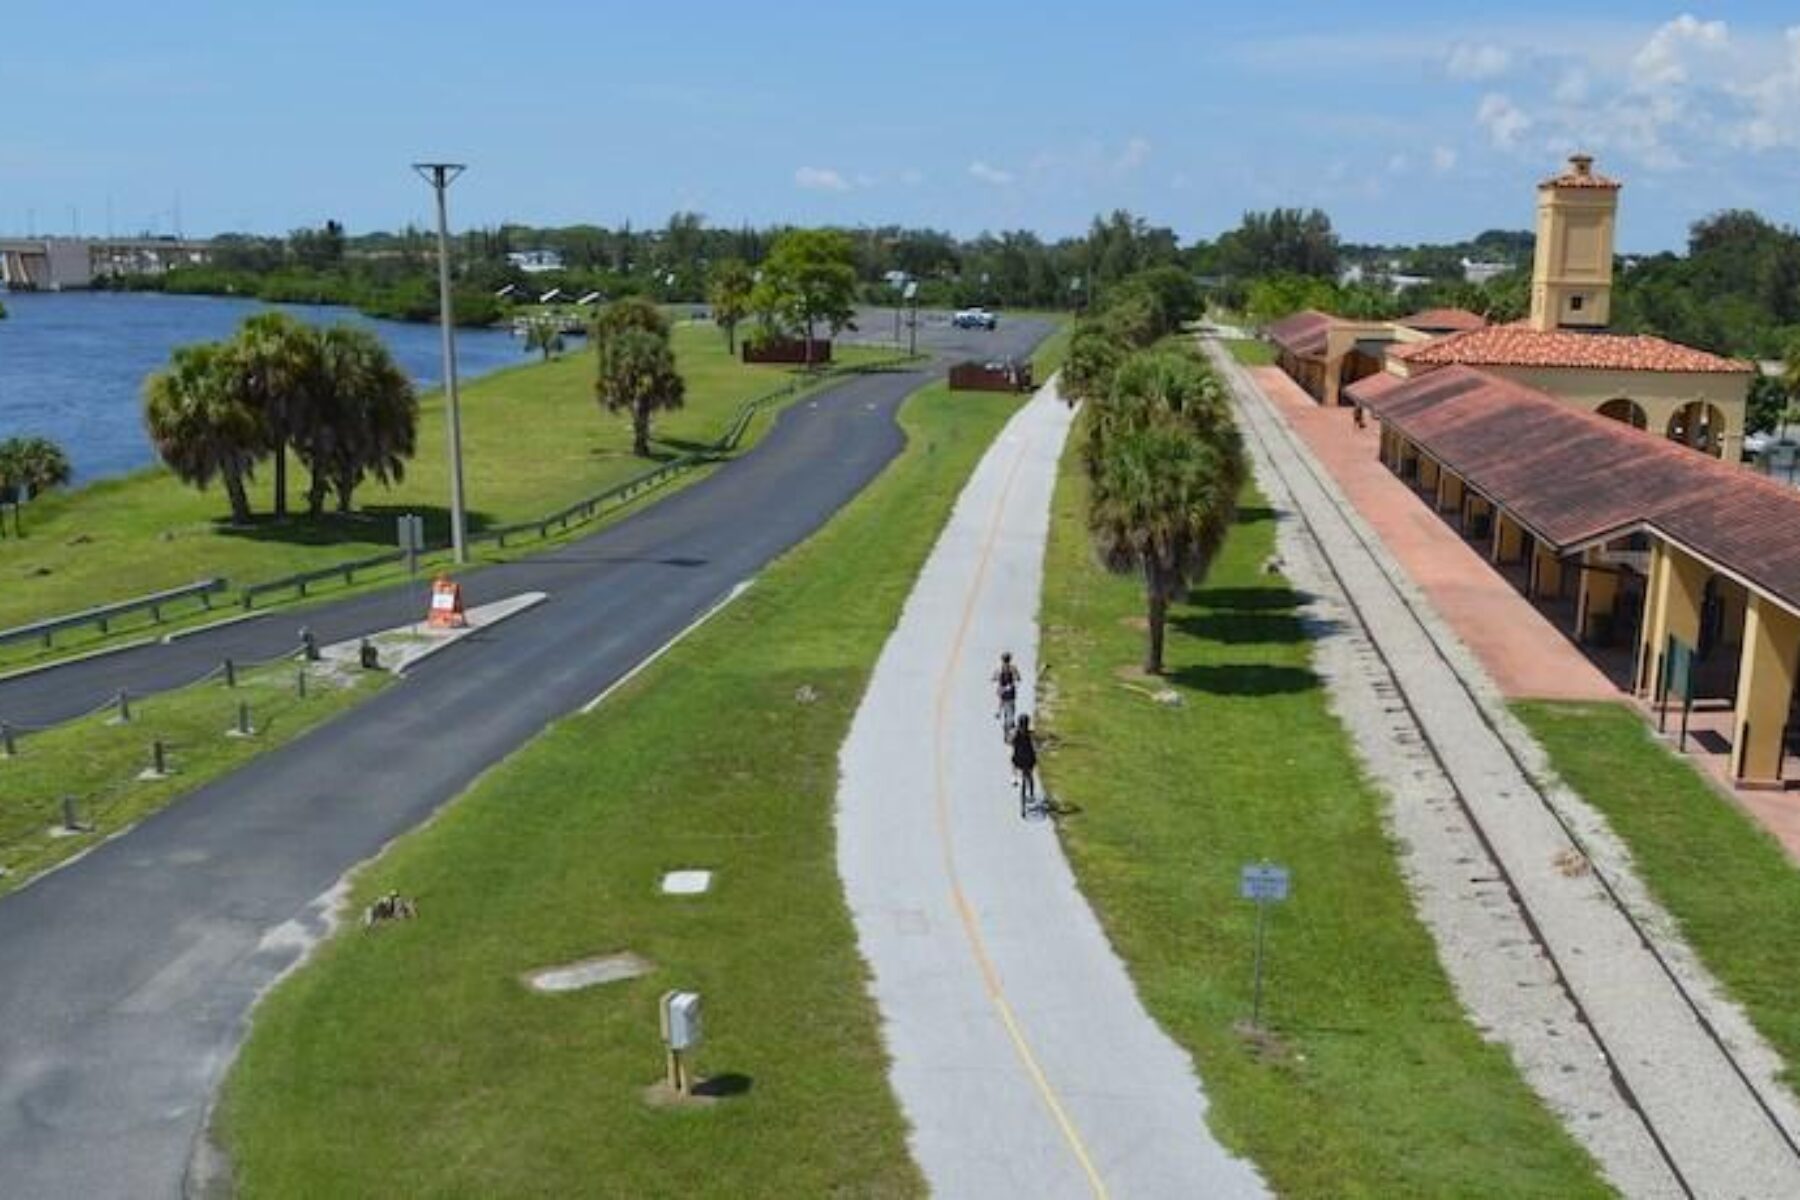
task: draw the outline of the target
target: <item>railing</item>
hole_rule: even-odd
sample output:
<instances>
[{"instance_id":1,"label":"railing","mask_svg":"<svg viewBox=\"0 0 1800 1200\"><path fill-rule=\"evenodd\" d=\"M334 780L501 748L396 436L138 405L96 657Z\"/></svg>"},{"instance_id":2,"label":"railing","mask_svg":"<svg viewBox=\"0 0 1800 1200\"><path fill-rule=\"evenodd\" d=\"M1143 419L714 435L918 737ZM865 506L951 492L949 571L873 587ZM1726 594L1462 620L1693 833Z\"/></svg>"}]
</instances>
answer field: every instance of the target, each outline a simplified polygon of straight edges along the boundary
<instances>
[{"instance_id":1,"label":"railing","mask_svg":"<svg viewBox=\"0 0 1800 1200\"><path fill-rule=\"evenodd\" d=\"M355 573L402 561L408 553L403 550L393 550L363 558L322 567L245 587L240 592L240 603L245 610L252 609L256 596L293 589L304 598L308 584L341 576L346 585L353 583Z\"/></svg>"},{"instance_id":2,"label":"railing","mask_svg":"<svg viewBox=\"0 0 1800 1200\"><path fill-rule=\"evenodd\" d=\"M153 622L161 622L163 607L190 598L199 598L204 608L211 608L211 596L224 590L227 585L223 578L213 578L188 585L0 631L0 646L39 638L45 648L52 648L54 635L62 631L94 624L102 635L108 633L111 622L121 617L148 610Z\"/></svg>"}]
</instances>

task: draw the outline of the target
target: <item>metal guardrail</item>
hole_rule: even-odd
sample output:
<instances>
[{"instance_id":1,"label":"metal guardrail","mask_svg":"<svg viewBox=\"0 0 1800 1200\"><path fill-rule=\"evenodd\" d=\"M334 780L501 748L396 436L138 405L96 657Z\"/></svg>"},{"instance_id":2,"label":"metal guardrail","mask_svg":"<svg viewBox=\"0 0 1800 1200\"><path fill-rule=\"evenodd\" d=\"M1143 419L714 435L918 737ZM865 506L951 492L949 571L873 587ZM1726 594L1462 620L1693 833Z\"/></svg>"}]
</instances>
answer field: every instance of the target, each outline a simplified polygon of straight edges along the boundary
<instances>
[{"instance_id":1,"label":"metal guardrail","mask_svg":"<svg viewBox=\"0 0 1800 1200\"><path fill-rule=\"evenodd\" d=\"M404 560L407 554L405 550L394 550L363 558L335 564L244 587L240 592L240 603L245 610L252 609L256 596L293 589L301 596L305 596L308 584L341 576L346 585L353 583L356 572L392 564Z\"/></svg>"},{"instance_id":2,"label":"metal guardrail","mask_svg":"<svg viewBox=\"0 0 1800 1200\"><path fill-rule=\"evenodd\" d=\"M88 625L96 625L102 635L108 633L110 622L121 617L148 610L152 621L161 623L163 607L193 597L199 598L203 607L211 609L211 596L226 589L228 583L222 578L213 578L182 586L0 631L0 646L40 638L44 647L51 648L55 633Z\"/></svg>"}]
</instances>

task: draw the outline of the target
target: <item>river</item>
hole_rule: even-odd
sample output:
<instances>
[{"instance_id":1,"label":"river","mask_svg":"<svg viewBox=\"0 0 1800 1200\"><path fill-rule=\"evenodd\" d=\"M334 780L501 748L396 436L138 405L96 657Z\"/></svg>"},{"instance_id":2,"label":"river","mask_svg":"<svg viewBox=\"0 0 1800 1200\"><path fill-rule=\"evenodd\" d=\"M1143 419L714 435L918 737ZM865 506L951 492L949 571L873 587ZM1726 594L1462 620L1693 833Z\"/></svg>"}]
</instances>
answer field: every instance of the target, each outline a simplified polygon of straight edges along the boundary
<instances>
[{"instance_id":1,"label":"river","mask_svg":"<svg viewBox=\"0 0 1800 1200\"><path fill-rule=\"evenodd\" d=\"M441 343L437 327L373 319L342 307L268 305L253 300L144 293L66 292L0 294L9 316L0 320L0 439L16 435L42 435L59 443L70 456L79 484L131 471L156 461L141 418L141 388L147 374L165 365L176 346L228 337L247 315L276 306L314 325L348 323L373 330L420 388L437 386L441 375ZM526 360L522 341L502 330L457 330L459 378L469 378Z\"/></svg>"}]
</instances>

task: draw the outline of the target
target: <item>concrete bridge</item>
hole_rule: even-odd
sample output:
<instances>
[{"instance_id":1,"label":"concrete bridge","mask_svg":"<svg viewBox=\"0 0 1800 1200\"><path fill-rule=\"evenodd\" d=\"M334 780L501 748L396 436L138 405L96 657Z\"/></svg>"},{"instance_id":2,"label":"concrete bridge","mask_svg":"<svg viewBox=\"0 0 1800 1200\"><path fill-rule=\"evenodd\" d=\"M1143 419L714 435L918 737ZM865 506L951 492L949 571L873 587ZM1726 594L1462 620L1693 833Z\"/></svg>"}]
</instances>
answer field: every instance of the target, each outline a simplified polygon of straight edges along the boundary
<instances>
[{"instance_id":1,"label":"concrete bridge","mask_svg":"<svg viewBox=\"0 0 1800 1200\"><path fill-rule=\"evenodd\" d=\"M22 290L58 290L90 287L95 279L125 274L160 274L175 266L204 263L210 255L209 242L164 238L89 239L65 237L0 238L0 287Z\"/></svg>"}]
</instances>

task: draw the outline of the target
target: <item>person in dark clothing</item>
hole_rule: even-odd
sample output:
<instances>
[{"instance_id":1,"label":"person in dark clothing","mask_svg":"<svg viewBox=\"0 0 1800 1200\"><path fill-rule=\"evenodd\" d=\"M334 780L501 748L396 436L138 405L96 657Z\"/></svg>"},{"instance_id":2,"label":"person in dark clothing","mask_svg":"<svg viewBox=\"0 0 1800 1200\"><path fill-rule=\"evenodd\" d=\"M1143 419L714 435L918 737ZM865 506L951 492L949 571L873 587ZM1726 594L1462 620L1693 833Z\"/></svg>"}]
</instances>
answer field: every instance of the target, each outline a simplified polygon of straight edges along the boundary
<instances>
[{"instance_id":1,"label":"person in dark clothing","mask_svg":"<svg viewBox=\"0 0 1800 1200\"><path fill-rule=\"evenodd\" d=\"M1010 739L1013 733L1019 677L1019 673L1010 652L1003 652L999 667L993 677L997 689L998 707L997 715L1003 724L1003 738Z\"/></svg>"},{"instance_id":2,"label":"person in dark clothing","mask_svg":"<svg viewBox=\"0 0 1800 1200\"><path fill-rule=\"evenodd\" d=\"M1038 760L1037 750L1029 716L1021 713L1017 719L1012 738L1011 761L1018 775L1018 785L1020 792L1021 815L1025 816L1036 799L1035 772Z\"/></svg>"}]
</instances>

